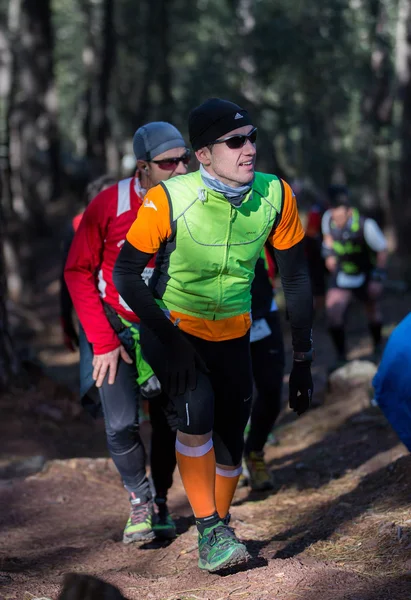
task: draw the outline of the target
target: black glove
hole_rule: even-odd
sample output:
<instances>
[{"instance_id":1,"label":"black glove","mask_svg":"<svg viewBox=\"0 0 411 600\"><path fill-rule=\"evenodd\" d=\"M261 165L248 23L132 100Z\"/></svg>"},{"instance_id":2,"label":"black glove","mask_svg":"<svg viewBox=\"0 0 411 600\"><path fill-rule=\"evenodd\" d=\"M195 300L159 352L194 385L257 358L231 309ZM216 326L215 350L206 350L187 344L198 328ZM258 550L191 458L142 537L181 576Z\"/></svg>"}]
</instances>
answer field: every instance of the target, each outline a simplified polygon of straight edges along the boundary
<instances>
[{"instance_id":1,"label":"black glove","mask_svg":"<svg viewBox=\"0 0 411 600\"><path fill-rule=\"evenodd\" d=\"M311 372L311 361L294 361L289 380L289 404L290 408L299 415L303 414L311 405L311 403L313 392L313 382Z\"/></svg>"},{"instance_id":2,"label":"black glove","mask_svg":"<svg viewBox=\"0 0 411 600\"><path fill-rule=\"evenodd\" d=\"M209 372L203 361L196 351L192 344L187 340L181 332L176 329L176 333L173 340L167 346L166 373L166 391L170 396L182 395L188 390L195 390L197 383L197 378L196 367L205 373Z\"/></svg>"}]
</instances>

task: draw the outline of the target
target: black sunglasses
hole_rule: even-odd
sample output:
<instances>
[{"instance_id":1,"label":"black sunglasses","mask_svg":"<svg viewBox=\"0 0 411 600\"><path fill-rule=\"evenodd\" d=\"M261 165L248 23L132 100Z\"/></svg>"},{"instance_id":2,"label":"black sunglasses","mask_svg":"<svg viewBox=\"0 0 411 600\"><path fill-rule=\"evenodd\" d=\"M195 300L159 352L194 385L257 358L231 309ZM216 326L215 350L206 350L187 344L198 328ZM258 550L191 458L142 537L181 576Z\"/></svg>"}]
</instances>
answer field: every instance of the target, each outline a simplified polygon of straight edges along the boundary
<instances>
[{"instance_id":1,"label":"black sunglasses","mask_svg":"<svg viewBox=\"0 0 411 600\"><path fill-rule=\"evenodd\" d=\"M225 142L229 149L238 149L244 146L248 139L253 145L256 141L257 137L257 128L253 128L248 134L238 134L226 137L215 141L208 145L220 144Z\"/></svg>"},{"instance_id":2,"label":"black sunglasses","mask_svg":"<svg viewBox=\"0 0 411 600\"><path fill-rule=\"evenodd\" d=\"M189 149L180 157L167 158L159 160L153 160L149 161L158 165L160 169L170 171L174 170L178 165L181 161L186 166L190 163L191 153Z\"/></svg>"}]
</instances>

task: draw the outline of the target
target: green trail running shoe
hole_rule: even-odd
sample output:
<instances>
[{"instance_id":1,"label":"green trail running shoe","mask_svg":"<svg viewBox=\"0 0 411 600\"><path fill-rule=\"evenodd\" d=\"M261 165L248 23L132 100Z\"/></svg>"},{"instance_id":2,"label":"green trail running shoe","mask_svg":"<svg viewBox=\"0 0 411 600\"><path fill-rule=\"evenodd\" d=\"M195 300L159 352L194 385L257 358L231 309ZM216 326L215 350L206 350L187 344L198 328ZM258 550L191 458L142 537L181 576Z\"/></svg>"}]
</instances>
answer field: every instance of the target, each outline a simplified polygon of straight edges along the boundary
<instances>
[{"instance_id":1,"label":"green trail running shoe","mask_svg":"<svg viewBox=\"0 0 411 600\"><path fill-rule=\"evenodd\" d=\"M146 541L154 539L155 535L152 527L153 511L153 504L151 500L145 503L141 503L139 499L134 498L132 493L130 498L131 510L130 515L123 533L123 543L127 544L140 541Z\"/></svg>"},{"instance_id":2,"label":"green trail running shoe","mask_svg":"<svg viewBox=\"0 0 411 600\"><path fill-rule=\"evenodd\" d=\"M252 490L261 491L273 489L273 483L271 475L264 461L264 453L252 451L245 459L249 476L249 484Z\"/></svg>"},{"instance_id":3,"label":"green trail running shoe","mask_svg":"<svg viewBox=\"0 0 411 600\"><path fill-rule=\"evenodd\" d=\"M203 534L199 534L199 559L198 564L199 568L212 572L236 565L247 561L249 557L246 547L236 537L232 529L220 521L218 524L206 529Z\"/></svg>"},{"instance_id":4,"label":"green trail running shoe","mask_svg":"<svg viewBox=\"0 0 411 600\"><path fill-rule=\"evenodd\" d=\"M153 514L153 530L156 538L166 540L174 539L176 536L176 526L168 511L167 506L165 502L160 502L156 500L156 503L158 508L158 512Z\"/></svg>"}]
</instances>

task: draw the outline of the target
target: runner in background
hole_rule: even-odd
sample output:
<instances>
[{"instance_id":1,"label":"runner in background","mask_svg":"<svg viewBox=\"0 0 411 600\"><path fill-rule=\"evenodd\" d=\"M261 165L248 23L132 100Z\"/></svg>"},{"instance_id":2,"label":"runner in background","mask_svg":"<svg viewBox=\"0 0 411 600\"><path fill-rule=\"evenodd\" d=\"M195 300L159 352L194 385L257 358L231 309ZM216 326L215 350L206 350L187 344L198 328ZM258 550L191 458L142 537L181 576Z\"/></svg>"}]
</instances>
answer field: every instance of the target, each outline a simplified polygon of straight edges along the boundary
<instances>
[{"instance_id":1,"label":"runner in background","mask_svg":"<svg viewBox=\"0 0 411 600\"><path fill-rule=\"evenodd\" d=\"M130 499L130 517L124 529L123 543L150 539L154 537L171 538L175 536L175 525L167 511L167 493L172 484L172 477L175 466L175 427L172 411L168 407L168 398L162 391L157 378L142 356L140 345L139 320L117 291L112 280L113 268L128 231L140 209L146 192L161 181L186 173L190 154L180 133L173 125L163 122L153 122L139 128L134 136L133 145L137 166L136 176L121 181L98 194L86 209L71 246L65 268L65 279L77 314L85 333L84 342L80 349L81 393L83 398L96 385L104 416L108 447L112 458L120 474ZM149 406L152 427L151 450L151 472L156 493L155 502L157 509L154 514L151 488L147 477L145 451L139 432L139 391L150 399ZM149 281L154 265L154 257L142 274L142 283Z\"/></svg>"},{"instance_id":2,"label":"runner in background","mask_svg":"<svg viewBox=\"0 0 411 600\"><path fill-rule=\"evenodd\" d=\"M308 212L305 233L305 248L312 286L316 316L319 311L322 312L325 306L326 282L326 277L327 273L324 259L322 255L322 243L323 239L321 225L323 215L326 209L322 201L316 200L311 206Z\"/></svg>"},{"instance_id":3,"label":"runner in background","mask_svg":"<svg viewBox=\"0 0 411 600\"><path fill-rule=\"evenodd\" d=\"M74 352L79 346L79 336L74 320L73 304L64 277L64 268L72 241L81 221L85 209L74 216L63 235L62 248L62 265L60 281L60 321L62 329L64 344L69 351ZM88 183L84 195L84 205L86 208L89 204L98 193L115 184L116 179L109 175L104 175Z\"/></svg>"},{"instance_id":4,"label":"runner in background","mask_svg":"<svg viewBox=\"0 0 411 600\"><path fill-rule=\"evenodd\" d=\"M326 309L329 332L337 354L337 361L333 368L343 365L347 361L346 351L345 320L348 307L354 296L364 303L368 319L368 326L372 338L374 360L379 360L381 353L381 343L382 315L380 302L386 277L386 267L388 254L385 236L374 220L362 216L358 210L351 205L348 189L344 186L333 186L330 191L330 209L325 212L322 219L323 253L330 276L329 286L326 296Z\"/></svg>"},{"instance_id":5,"label":"runner in background","mask_svg":"<svg viewBox=\"0 0 411 600\"><path fill-rule=\"evenodd\" d=\"M253 490L258 491L273 489L273 480L264 460L264 447L278 417L281 411L282 397L282 387L285 363L283 338L279 311L274 296L275 263L266 247L257 261L254 279L251 290L252 304L251 302L252 322L250 333L252 368L255 389L249 423L246 428L243 474L238 485L244 485L248 483Z\"/></svg>"}]
</instances>

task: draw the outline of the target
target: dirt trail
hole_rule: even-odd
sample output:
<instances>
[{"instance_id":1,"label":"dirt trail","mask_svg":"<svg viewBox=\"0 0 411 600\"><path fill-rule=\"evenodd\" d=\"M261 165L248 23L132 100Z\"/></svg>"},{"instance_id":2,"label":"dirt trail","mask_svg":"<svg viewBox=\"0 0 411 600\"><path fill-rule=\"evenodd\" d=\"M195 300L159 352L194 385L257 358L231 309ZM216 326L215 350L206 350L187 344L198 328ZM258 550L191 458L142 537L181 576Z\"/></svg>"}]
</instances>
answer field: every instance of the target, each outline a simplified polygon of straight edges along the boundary
<instances>
[{"instance_id":1,"label":"dirt trail","mask_svg":"<svg viewBox=\"0 0 411 600\"><path fill-rule=\"evenodd\" d=\"M246 541L253 558L247 568L221 576L202 573L197 569L196 538L192 520L178 475L170 497L171 508L177 520L179 537L170 544L151 543L125 547L121 541L121 533L128 513L127 499L110 459L70 458L49 460L42 472L23 478L4 473L0 483L0 599L29 600L40 598L56 598L64 573L71 571L95 574L117 585L129 599L177 600L242 598L256 600L262 598L314 600L398 600L411 597L411 486L409 479L411 459L379 414L369 408L365 390L357 390L348 397L327 398L325 404L297 421L293 420L278 430L279 445L268 447L267 456L275 476L276 490L271 494L254 494L243 488L237 492L233 510L233 524L239 536ZM63 432L49 427L49 448L59 449ZM79 444L84 425L76 418L71 423ZM98 426L88 425L88 442L101 435Z\"/></svg>"},{"instance_id":2,"label":"dirt trail","mask_svg":"<svg viewBox=\"0 0 411 600\"><path fill-rule=\"evenodd\" d=\"M71 571L94 574L118 586L129 600L235 600L403 600L411 597L411 459L377 409L370 408L366 388L359 387L341 394L325 394L325 371L330 358L330 346L320 323L315 332L317 359L315 370L317 407L299 419L284 408L277 430L278 445L267 447L267 457L277 485L273 493L255 494L245 488L237 491L232 512L235 531L247 544L253 558L245 568L220 575L203 574L197 567L196 536L191 514L177 473L169 501L178 526L179 537L170 544L149 543L138 546L123 546L120 536L128 515L127 497L106 451L103 427L79 411L74 391L76 383L75 359L61 349L57 322L55 269L45 273L36 313L47 326L34 339L39 357L48 364L48 373L59 378L59 385L37 373L33 389L0 398L0 598L4 600L56 599L64 573ZM358 312L350 324L353 337L352 358L369 353L362 315ZM386 297L386 312L389 324L397 322L408 310L409 298ZM144 434L147 440L150 428L146 423Z\"/></svg>"}]
</instances>

